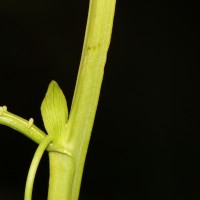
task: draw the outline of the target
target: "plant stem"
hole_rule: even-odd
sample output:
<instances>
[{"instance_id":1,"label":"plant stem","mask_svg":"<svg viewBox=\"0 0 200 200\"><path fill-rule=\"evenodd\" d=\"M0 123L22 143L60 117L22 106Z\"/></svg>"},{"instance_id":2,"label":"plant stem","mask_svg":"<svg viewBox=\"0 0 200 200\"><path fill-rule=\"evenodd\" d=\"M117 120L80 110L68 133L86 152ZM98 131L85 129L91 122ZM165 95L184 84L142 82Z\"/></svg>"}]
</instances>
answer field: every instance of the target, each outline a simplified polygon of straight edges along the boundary
<instances>
[{"instance_id":1,"label":"plant stem","mask_svg":"<svg viewBox=\"0 0 200 200\"><path fill-rule=\"evenodd\" d=\"M53 92L47 100L47 107L51 106L51 114L53 109L53 115L50 116L47 128L52 129L55 133L55 137L49 137L42 131L35 126L32 118L28 121L7 111L7 106L0 107L0 124L6 125L20 132L40 145L37 150L31 165L31 170L28 179L27 191L26 195L27 199L31 199L32 186L37 167L42 154L41 154L46 147L49 152L50 166L50 174L48 198L50 200L78 200L81 182L85 160L96 111L104 72L104 68L111 37L116 0L90 0L89 12L81 60L71 110L68 123L65 116L63 121L62 115L59 115L60 118L57 122L57 116L62 110L57 110L63 102L60 102L64 95L58 96L62 93L53 93L60 91L54 82L53 85ZM48 116L49 109L44 107L45 121ZM60 134L59 140L55 142L56 134ZM50 121L55 118L56 123ZM61 127L62 133L59 132Z\"/></svg>"},{"instance_id":2,"label":"plant stem","mask_svg":"<svg viewBox=\"0 0 200 200\"><path fill-rule=\"evenodd\" d=\"M75 170L73 158L65 154L60 153L56 152L49 152L50 168L50 176L49 185L48 200L57 200L55 199L62 200L71 200L72 190L72 183L74 175L74 168Z\"/></svg>"},{"instance_id":3,"label":"plant stem","mask_svg":"<svg viewBox=\"0 0 200 200\"><path fill-rule=\"evenodd\" d=\"M0 124L5 125L14 129L21 133L35 142L39 144L42 142L46 135L46 134L34 125L32 120L26 120L12 113L8 112L6 107L7 106L2 106L4 107L0 107ZM3 110L3 108L6 108L6 109Z\"/></svg>"},{"instance_id":4,"label":"plant stem","mask_svg":"<svg viewBox=\"0 0 200 200\"><path fill-rule=\"evenodd\" d=\"M104 68L111 37L114 15L116 0L90 0L89 12L84 43L77 81L74 95L67 128L66 141L67 147L71 150L74 157L76 166L75 171L73 182L72 191L72 196L71 200L77 200L79 195L80 187L84 165L87 151L96 111L104 72Z\"/></svg>"}]
</instances>

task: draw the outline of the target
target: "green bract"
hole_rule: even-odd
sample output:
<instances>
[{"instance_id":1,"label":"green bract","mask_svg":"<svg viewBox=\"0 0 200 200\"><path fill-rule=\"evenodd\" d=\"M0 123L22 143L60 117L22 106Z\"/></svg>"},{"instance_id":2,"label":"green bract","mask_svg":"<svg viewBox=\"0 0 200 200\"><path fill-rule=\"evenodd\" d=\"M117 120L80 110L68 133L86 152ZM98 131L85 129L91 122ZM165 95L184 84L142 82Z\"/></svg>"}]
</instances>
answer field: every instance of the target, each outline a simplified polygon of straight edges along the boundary
<instances>
[{"instance_id":1,"label":"green bract","mask_svg":"<svg viewBox=\"0 0 200 200\"><path fill-rule=\"evenodd\" d=\"M63 136L65 135L66 131L66 126L68 118L68 112L67 103L64 95L62 91L58 85L55 81L51 81L51 83L50 83L46 94L41 106L41 112L45 128L49 135L52 135L53 139L53 142L58 143L59 143L63 141Z\"/></svg>"}]
</instances>

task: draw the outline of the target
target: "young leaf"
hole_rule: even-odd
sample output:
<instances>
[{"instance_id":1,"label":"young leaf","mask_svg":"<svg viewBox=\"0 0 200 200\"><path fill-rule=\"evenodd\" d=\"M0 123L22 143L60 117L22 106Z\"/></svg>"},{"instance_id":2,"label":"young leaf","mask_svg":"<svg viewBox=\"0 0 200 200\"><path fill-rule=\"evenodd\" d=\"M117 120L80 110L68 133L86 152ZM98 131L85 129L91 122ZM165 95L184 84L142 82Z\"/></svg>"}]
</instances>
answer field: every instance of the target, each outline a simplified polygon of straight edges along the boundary
<instances>
[{"instance_id":1,"label":"young leaf","mask_svg":"<svg viewBox=\"0 0 200 200\"><path fill-rule=\"evenodd\" d=\"M68 118L68 112L67 103L64 95L62 91L58 85L55 81L51 81L51 83L50 83L46 94L41 106L41 111L44 124L48 134L53 136L53 140L56 141L62 141L63 135L65 134L66 130L66 125Z\"/></svg>"}]
</instances>

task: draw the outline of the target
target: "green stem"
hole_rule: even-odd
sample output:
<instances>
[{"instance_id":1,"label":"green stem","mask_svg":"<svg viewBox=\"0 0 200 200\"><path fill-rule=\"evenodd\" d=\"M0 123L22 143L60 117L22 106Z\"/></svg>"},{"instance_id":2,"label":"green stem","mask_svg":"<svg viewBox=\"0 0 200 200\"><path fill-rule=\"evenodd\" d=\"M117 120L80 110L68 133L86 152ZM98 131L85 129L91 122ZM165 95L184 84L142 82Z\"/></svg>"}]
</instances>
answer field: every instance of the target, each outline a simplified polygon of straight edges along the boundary
<instances>
[{"instance_id":1,"label":"green stem","mask_svg":"<svg viewBox=\"0 0 200 200\"><path fill-rule=\"evenodd\" d=\"M43 152L46 147L49 151L50 165L50 174L48 198L50 200L77 200L79 195L80 188L84 164L93 125L99 97L104 72L104 68L111 37L116 0L90 0L89 12L81 60L71 110L67 126L64 125L64 130L66 127L66 134L63 134L61 143L55 145L54 138L52 138L52 143L50 144L50 139L45 139L46 134L35 126L32 118L28 121L7 111L6 106L0 107L0 124L6 125L20 132L40 145L39 146L34 157L30 172L32 177L35 175L38 164ZM33 180L28 178L27 191L25 195L29 200L33 185ZM59 104L60 102L53 98L49 101L54 103Z\"/></svg>"},{"instance_id":2,"label":"green stem","mask_svg":"<svg viewBox=\"0 0 200 200\"><path fill-rule=\"evenodd\" d=\"M88 17L86 32L85 36L83 49L76 86L71 109L68 123L67 128L66 139L65 139L67 146L72 152L74 156L76 165L72 189L72 196L71 200L76 200L78 199L83 170L86 154L87 151L91 133L98 102L104 72L104 68L111 37L114 15L116 0L90 0L89 12Z\"/></svg>"},{"instance_id":3,"label":"green stem","mask_svg":"<svg viewBox=\"0 0 200 200\"><path fill-rule=\"evenodd\" d=\"M29 121L22 118L14 114L7 111L7 107L5 106L1 107L0 108L0 124L5 125L15 130L16 130L32 140L38 144L40 144L43 140L45 137L47 135L33 124L33 120L32 117Z\"/></svg>"},{"instance_id":4,"label":"green stem","mask_svg":"<svg viewBox=\"0 0 200 200\"><path fill-rule=\"evenodd\" d=\"M71 200L72 192L72 183L74 175L74 170L75 170L73 157L69 156L69 155L56 152L49 152L50 168L50 176L49 185L48 200L57 200L55 199L62 200Z\"/></svg>"}]
</instances>

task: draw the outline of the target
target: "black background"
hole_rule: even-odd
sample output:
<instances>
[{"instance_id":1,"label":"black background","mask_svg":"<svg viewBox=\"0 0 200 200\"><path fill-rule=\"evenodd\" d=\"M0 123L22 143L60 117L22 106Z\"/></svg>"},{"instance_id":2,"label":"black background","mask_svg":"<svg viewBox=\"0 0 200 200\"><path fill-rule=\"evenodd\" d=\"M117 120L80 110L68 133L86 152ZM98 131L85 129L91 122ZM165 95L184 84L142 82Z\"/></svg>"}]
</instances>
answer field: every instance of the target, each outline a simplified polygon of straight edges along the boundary
<instances>
[{"instance_id":1,"label":"black background","mask_svg":"<svg viewBox=\"0 0 200 200\"><path fill-rule=\"evenodd\" d=\"M199 162L200 148L197 126L196 102L198 91L195 86L198 80L197 67L199 59L198 6L193 2L175 1L171 2L167 0L162 1L148 0L132 1L118 0L111 45L108 56L103 85L94 127L88 152L80 196L80 200L89 199L120 200L124 199L179 200L193 200L200 199L200 166ZM67 97L68 107L70 107L81 53L89 2L88 0L0 0L0 106L7 105L8 110L27 119L31 117L35 118L35 123L44 130L40 113L40 106L48 85L52 79L57 81ZM37 145L18 133L4 126L0 126L0 200L23 199L24 188L26 177L31 160ZM33 199L46 199L48 179L48 157L46 153L41 162L35 183Z\"/></svg>"}]
</instances>

